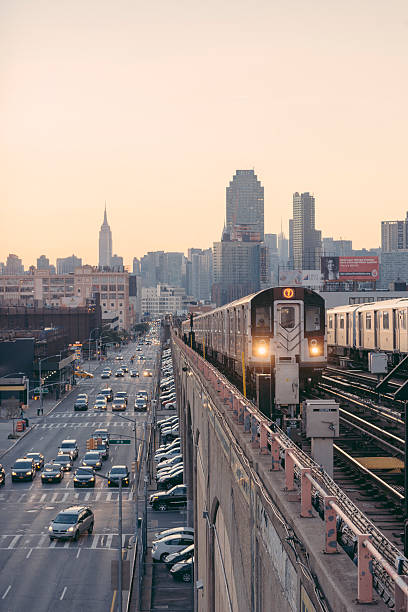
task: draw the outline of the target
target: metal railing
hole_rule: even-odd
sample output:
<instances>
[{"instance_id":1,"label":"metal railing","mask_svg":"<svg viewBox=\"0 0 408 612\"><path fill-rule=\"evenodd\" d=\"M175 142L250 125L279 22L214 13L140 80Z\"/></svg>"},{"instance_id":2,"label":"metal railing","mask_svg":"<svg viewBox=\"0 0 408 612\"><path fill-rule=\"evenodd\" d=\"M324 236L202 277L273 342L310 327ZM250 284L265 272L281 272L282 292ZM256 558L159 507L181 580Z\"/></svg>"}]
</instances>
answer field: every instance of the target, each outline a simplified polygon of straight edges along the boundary
<instances>
[{"instance_id":1,"label":"metal railing","mask_svg":"<svg viewBox=\"0 0 408 612\"><path fill-rule=\"evenodd\" d=\"M358 603L374 603L373 575L377 572L380 580L388 576L388 586L391 587L396 609L408 609L408 560L400 552L371 522L353 503L327 474L305 453L290 440L283 431L274 425L248 400L213 366L173 334L172 341L184 354L189 360L189 366L202 380L211 397L213 391L215 400L221 400L234 421L243 427L243 431L250 434L252 447L259 450L261 454L271 456L271 471L285 470L286 491L295 491L295 478L300 484L300 517L312 517L313 495L317 493L323 499L324 517L324 527L323 531L324 549L327 554L337 553L337 519L341 519L354 535L357 543L357 583Z\"/></svg>"}]
</instances>

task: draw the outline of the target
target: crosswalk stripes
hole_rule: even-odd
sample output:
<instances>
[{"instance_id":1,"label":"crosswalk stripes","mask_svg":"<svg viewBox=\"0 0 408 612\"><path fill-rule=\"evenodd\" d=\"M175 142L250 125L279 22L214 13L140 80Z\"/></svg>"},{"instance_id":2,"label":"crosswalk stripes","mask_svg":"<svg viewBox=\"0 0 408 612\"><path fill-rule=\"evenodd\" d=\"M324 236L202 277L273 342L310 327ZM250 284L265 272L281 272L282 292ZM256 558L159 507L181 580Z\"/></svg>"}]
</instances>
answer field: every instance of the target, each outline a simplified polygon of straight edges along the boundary
<instances>
[{"instance_id":1,"label":"crosswalk stripes","mask_svg":"<svg viewBox=\"0 0 408 612\"><path fill-rule=\"evenodd\" d=\"M93 550L109 550L118 549L119 540L118 539L118 534L114 533L104 534L84 534L79 537L78 541L74 542L70 540L50 540L48 534L34 534L26 533L24 534L9 534L0 536L0 550L39 549L75 549L79 548ZM133 534L122 534L122 548L129 547L134 538Z\"/></svg>"},{"instance_id":2,"label":"crosswalk stripes","mask_svg":"<svg viewBox=\"0 0 408 612\"><path fill-rule=\"evenodd\" d=\"M38 429L49 429L72 428L88 428L100 426L101 422L93 422L87 422L83 423L79 422L59 423L44 423L37 426ZM118 422L114 421L109 421L109 426L122 427L122 428L129 427L133 426L133 422L123 420Z\"/></svg>"},{"instance_id":3,"label":"crosswalk stripes","mask_svg":"<svg viewBox=\"0 0 408 612\"><path fill-rule=\"evenodd\" d=\"M52 490L45 493L41 492L37 493L30 493L32 492L22 493L11 490L3 493L0 499L0 504L5 503L28 504L32 505L41 504L47 504L70 503L70 501L84 501L92 503L98 501L102 503L117 502L119 494L118 490L112 491L105 489L80 490L74 489L63 489L58 491ZM122 494L122 498L123 502L131 502L133 498L133 491L130 489L125 489Z\"/></svg>"}]
</instances>

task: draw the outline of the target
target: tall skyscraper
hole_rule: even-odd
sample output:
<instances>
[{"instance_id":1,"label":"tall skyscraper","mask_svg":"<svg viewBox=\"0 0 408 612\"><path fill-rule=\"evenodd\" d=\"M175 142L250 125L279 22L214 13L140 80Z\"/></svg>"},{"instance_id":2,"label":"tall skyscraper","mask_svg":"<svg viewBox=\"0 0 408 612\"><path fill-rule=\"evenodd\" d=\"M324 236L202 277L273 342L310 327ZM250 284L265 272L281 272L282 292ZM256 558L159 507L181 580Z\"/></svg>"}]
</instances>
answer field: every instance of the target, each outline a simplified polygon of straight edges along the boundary
<instances>
[{"instance_id":1,"label":"tall skyscraper","mask_svg":"<svg viewBox=\"0 0 408 612\"><path fill-rule=\"evenodd\" d=\"M320 269L321 246L321 232L315 229L315 198L307 192L300 194L297 191L293 196L293 265L294 269L307 270L316 270Z\"/></svg>"},{"instance_id":2,"label":"tall skyscraper","mask_svg":"<svg viewBox=\"0 0 408 612\"><path fill-rule=\"evenodd\" d=\"M237 170L232 180L226 190L226 226L225 230L230 236L230 240L255 241L260 242L264 240L264 189L253 170Z\"/></svg>"},{"instance_id":3,"label":"tall skyscraper","mask_svg":"<svg viewBox=\"0 0 408 612\"><path fill-rule=\"evenodd\" d=\"M10 275L16 275L24 273L24 267L20 258L15 254L9 254L6 261L5 274Z\"/></svg>"},{"instance_id":4,"label":"tall skyscraper","mask_svg":"<svg viewBox=\"0 0 408 612\"><path fill-rule=\"evenodd\" d=\"M257 291L260 289L260 254L261 246L259 242L243 241L222 241L213 244L213 275L212 300L219 306Z\"/></svg>"},{"instance_id":5,"label":"tall skyscraper","mask_svg":"<svg viewBox=\"0 0 408 612\"><path fill-rule=\"evenodd\" d=\"M99 267L110 267L112 258L112 234L107 219L106 204L105 206L104 215L104 219L99 234Z\"/></svg>"}]
</instances>

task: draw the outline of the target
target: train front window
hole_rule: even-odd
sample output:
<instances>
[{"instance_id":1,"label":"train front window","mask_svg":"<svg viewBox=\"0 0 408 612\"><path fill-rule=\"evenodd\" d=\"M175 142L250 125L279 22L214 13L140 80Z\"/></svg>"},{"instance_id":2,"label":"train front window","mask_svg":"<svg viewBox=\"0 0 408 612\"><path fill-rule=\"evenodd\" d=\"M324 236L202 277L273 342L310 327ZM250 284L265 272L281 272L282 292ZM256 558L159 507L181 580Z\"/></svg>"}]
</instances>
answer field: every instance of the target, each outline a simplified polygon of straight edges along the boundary
<instances>
[{"instance_id":1,"label":"train front window","mask_svg":"<svg viewBox=\"0 0 408 612\"><path fill-rule=\"evenodd\" d=\"M280 324L283 328L288 329L293 329L295 325L295 308L292 306L285 306L280 309Z\"/></svg>"},{"instance_id":2,"label":"train front window","mask_svg":"<svg viewBox=\"0 0 408 612\"><path fill-rule=\"evenodd\" d=\"M268 305L263 307L256 307L256 317L255 324L256 328L268 329L269 331L270 327L270 322L269 309Z\"/></svg>"},{"instance_id":3,"label":"train front window","mask_svg":"<svg viewBox=\"0 0 408 612\"><path fill-rule=\"evenodd\" d=\"M320 331L320 307L318 306L305 305L305 332Z\"/></svg>"}]
</instances>

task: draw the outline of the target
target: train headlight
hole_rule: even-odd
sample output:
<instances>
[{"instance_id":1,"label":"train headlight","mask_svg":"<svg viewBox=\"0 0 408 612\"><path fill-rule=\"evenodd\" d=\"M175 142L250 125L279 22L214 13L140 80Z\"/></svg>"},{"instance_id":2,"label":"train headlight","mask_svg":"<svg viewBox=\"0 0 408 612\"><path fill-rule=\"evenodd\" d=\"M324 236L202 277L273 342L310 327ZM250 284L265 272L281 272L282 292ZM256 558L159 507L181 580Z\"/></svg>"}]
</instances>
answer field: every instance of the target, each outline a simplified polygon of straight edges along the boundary
<instances>
[{"instance_id":1,"label":"train headlight","mask_svg":"<svg viewBox=\"0 0 408 612\"><path fill-rule=\"evenodd\" d=\"M319 347L316 339L312 339L310 342L309 349L310 355L313 356L318 356L320 353L320 349Z\"/></svg>"},{"instance_id":2,"label":"train headlight","mask_svg":"<svg viewBox=\"0 0 408 612\"><path fill-rule=\"evenodd\" d=\"M253 354L258 357L265 357L267 356L269 352L267 342L263 339L258 339L254 341L253 350Z\"/></svg>"}]
</instances>

